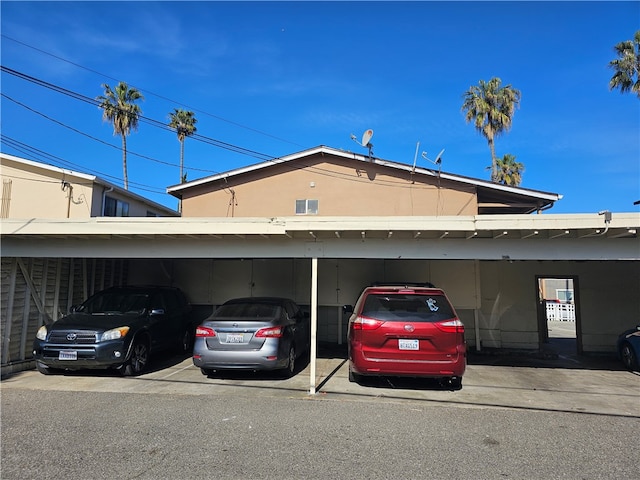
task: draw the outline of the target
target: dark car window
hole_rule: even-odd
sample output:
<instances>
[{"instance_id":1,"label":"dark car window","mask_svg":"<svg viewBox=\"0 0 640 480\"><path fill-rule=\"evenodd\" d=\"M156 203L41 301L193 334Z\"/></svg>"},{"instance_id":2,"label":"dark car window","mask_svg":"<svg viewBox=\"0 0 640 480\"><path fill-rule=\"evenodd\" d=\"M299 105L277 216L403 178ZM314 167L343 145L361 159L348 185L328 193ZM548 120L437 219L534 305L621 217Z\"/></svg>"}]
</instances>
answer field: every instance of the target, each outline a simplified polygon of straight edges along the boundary
<instances>
[{"instance_id":1,"label":"dark car window","mask_svg":"<svg viewBox=\"0 0 640 480\"><path fill-rule=\"evenodd\" d=\"M151 303L151 309L155 310L160 309L164 310L166 314L167 310L167 306L165 302L165 296L158 292L153 295Z\"/></svg>"},{"instance_id":2,"label":"dark car window","mask_svg":"<svg viewBox=\"0 0 640 480\"><path fill-rule=\"evenodd\" d=\"M86 301L81 307L79 311L90 314L95 315L114 313L133 313L138 314L147 307L148 295L144 293L135 293L123 291L112 291L99 294Z\"/></svg>"},{"instance_id":3,"label":"dark car window","mask_svg":"<svg viewBox=\"0 0 640 480\"><path fill-rule=\"evenodd\" d=\"M180 308L180 304L176 295L175 292L169 291L163 293L166 300L166 305L167 313L173 313L177 312Z\"/></svg>"},{"instance_id":4,"label":"dark car window","mask_svg":"<svg viewBox=\"0 0 640 480\"><path fill-rule=\"evenodd\" d=\"M369 294L366 299L361 314L363 316L389 321L403 321L410 318L413 321L418 321L433 322L454 317L455 316L449 303L444 296L439 295Z\"/></svg>"},{"instance_id":5,"label":"dark car window","mask_svg":"<svg viewBox=\"0 0 640 480\"><path fill-rule=\"evenodd\" d=\"M248 303L235 303L223 305L216 310L213 315L214 318L223 318L227 317L244 318L273 318L280 315L280 307L272 304Z\"/></svg>"}]
</instances>

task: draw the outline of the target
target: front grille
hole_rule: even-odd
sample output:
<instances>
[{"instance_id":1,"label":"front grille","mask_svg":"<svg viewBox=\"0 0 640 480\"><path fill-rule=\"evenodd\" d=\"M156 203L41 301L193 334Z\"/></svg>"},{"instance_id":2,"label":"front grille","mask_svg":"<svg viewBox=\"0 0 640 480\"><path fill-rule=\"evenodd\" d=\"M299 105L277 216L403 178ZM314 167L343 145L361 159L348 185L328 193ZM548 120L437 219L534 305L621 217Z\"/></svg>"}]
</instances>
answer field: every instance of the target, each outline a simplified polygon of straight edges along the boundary
<instances>
[{"instance_id":1,"label":"front grille","mask_svg":"<svg viewBox=\"0 0 640 480\"><path fill-rule=\"evenodd\" d=\"M76 331L71 330L67 331L52 331L49 337L49 343L72 345L92 344L96 343L96 332L88 331Z\"/></svg>"},{"instance_id":2,"label":"front grille","mask_svg":"<svg viewBox=\"0 0 640 480\"><path fill-rule=\"evenodd\" d=\"M96 360L96 353L95 348L88 348L84 347L79 349L73 348L77 353L78 360ZM55 359L59 359L61 349L62 351L67 349L59 346L51 346L43 348L42 353L43 358Z\"/></svg>"}]
</instances>

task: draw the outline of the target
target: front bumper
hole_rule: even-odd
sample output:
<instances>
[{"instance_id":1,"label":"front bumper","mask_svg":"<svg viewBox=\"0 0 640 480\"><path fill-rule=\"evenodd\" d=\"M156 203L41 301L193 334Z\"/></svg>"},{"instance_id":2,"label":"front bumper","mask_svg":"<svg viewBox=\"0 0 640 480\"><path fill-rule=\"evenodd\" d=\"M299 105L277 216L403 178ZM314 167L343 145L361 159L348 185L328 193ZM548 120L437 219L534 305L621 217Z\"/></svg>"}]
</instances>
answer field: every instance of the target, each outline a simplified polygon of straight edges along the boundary
<instances>
[{"instance_id":1,"label":"front bumper","mask_svg":"<svg viewBox=\"0 0 640 480\"><path fill-rule=\"evenodd\" d=\"M104 342L97 344L84 344L80 345L70 344L55 344L44 341L36 340L33 347L33 356L35 360L48 367L60 369L76 370L81 369L102 369L118 367L125 363L127 359L129 343L122 340L115 340ZM64 353L77 359L69 360L60 359L65 356Z\"/></svg>"}]
</instances>

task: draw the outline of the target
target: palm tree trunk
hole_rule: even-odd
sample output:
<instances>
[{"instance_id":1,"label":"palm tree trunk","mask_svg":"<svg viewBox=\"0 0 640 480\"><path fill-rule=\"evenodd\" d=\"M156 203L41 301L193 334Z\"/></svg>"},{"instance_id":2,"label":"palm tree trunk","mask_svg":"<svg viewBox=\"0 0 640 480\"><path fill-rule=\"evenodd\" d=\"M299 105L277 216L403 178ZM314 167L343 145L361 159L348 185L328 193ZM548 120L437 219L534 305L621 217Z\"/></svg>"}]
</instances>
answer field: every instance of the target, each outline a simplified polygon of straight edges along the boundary
<instances>
[{"instance_id":1,"label":"palm tree trunk","mask_svg":"<svg viewBox=\"0 0 640 480\"><path fill-rule=\"evenodd\" d=\"M181 139L180 142L180 183L184 183L183 169L184 149L184 139ZM182 212L182 199L179 199L178 210L181 214Z\"/></svg>"},{"instance_id":2,"label":"palm tree trunk","mask_svg":"<svg viewBox=\"0 0 640 480\"><path fill-rule=\"evenodd\" d=\"M184 183L183 170L184 161L183 163L184 156L184 140L180 140L181 147L180 152L180 183Z\"/></svg>"},{"instance_id":3,"label":"palm tree trunk","mask_svg":"<svg viewBox=\"0 0 640 480\"><path fill-rule=\"evenodd\" d=\"M128 191L128 181L127 166L126 145L126 135L122 134L123 156L123 169L124 185L124 189Z\"/></svg>"},{"instance_id":4,"label":"palm tree trunk","mask_svg":"<svg viewBox=\"0 0 640 480\"><path fill-rule=\"evenodd\" d=\"M497 165L497 160L495 152L495 148L494 139L491 137L487 139L490 148L492 160L491 181L496 182L498 176Z\"/></svg>"}]
</instances>

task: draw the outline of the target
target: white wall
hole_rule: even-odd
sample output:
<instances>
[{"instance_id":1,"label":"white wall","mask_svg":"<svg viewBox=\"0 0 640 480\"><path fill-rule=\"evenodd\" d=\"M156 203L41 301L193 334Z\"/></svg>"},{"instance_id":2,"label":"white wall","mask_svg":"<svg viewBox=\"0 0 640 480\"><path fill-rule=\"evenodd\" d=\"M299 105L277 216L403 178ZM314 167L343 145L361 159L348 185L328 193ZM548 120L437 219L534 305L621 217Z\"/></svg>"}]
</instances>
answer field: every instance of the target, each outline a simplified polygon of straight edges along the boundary
<instances>
[{"instance_id":1,"label":"white wall","mask_svg":"<svg viewBox=\"0 0 640 480\"><path fill-rule=\"evenodd\" d=\"M475 308L480 307L477 313L482 347L537 349L539 340L537 313L537 289L536 276L577 276L577 307L581 317L582 343L585 352L612 352L618 333L640 322L640 262L507 261L427 260L320 259L318 275L318 303L321 309L319 321L319 340L333 342L344 338L346 319L340 319L340 306L354 303L363 287L375 281L390 281L431 282L445 290L465 324L467 340L470 346L475 346ZM129 283L161 283L181 286L194 304L218 305L233 297L270 295L290 297L304 307L310 304L311 259L176 259L150 260L131 260ZM481 287L476 289L476 273ZM622 296L626 297L624 302L616 301Z\"/></svg>"}]
</instances>

